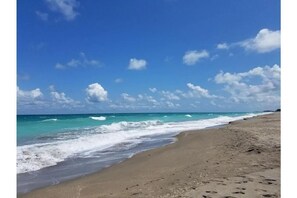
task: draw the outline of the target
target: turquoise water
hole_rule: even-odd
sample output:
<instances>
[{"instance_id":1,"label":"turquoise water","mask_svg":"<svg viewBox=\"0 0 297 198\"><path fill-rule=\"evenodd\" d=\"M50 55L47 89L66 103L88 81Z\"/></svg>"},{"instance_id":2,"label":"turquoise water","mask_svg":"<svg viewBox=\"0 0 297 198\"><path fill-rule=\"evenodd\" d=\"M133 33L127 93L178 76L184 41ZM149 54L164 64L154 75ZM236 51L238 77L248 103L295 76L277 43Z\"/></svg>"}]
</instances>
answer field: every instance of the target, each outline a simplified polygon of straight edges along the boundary
<instances>
[{"instance_id":1,"label":"turquoise water","mask_svg":"<svg viewBox=\"0 0 297 198\"><path fill-rule=\"evenodd\" d=\"M174 142L174 136L183 131L217 126L233 121L262 114L264 113L251 113L245 112L237 113L208 113L144 113L122 114L94 114L60 115L17 115L17 156L18 192L27 192L38 187L46 186L94 172L130 157L136 153Z\"/></svg>"},{"instance_id":2,"label":"turquoise water","mask_svg":"<svg viewBox=\"0 0 297 198\"><path fill-rule=\"evenodd\" d=\"M64 115L17 115L17 139L18 145L22 145L29 141L30 142L36 138L46 135L55 134L69 130L76 130L85 128L89 127L93 127L126 121L127 122L136 122L154 120L158 120L162 122L176 122L196 120L215 118L222 115L233 117L248 114L244 112L242 113L145 113L123 114L86 114ZM95 120L90 117L104 117L106 120Z\"/></svg>"}]
</instances>

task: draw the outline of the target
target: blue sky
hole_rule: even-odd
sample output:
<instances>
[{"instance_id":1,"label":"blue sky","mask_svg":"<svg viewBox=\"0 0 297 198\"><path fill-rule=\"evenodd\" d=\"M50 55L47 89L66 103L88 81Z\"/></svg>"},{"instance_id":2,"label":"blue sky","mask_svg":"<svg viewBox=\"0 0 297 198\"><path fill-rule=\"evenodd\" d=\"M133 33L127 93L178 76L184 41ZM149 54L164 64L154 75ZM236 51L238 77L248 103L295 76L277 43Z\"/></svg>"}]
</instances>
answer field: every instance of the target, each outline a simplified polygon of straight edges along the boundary
<instances>
[{"instance_id":1,"label":"blue sky","mask_svg":"<svg viewBox=\"0 0 297 198\"><path fill-rule=\"evenodd\" d=\"M209 1L183 0L133 0L127 1L113 0L89 1L75 0L51 0L31 1L19 0L17 6L17 108L19 114L53 113L81 113L126 112L231 111L251 111L280 108L280 2L275 0Z\"/></svg>"}]
</instances>

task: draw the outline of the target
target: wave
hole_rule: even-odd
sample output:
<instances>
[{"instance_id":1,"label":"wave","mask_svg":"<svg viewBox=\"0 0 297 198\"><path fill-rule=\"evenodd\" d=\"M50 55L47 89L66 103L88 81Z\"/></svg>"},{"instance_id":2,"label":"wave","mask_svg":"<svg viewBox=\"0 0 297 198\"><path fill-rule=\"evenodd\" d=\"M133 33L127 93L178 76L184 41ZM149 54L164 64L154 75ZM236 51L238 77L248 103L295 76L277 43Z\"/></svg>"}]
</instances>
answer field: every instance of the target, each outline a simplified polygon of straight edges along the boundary
<instances>
[{"instance_id":1,"label":"wave","mask_svg":"<svg viewBox=\"0 0 297 198\"><path fill-rule=\"evenodd\" d=\"M98 116L100 117L89 117L94 120L102 121L106 120L106 117L102 116Z\"/></svg>"},{"instance_id":2,"label":"wave","mask_svg":"<svg viewBox=\"0 0 297 198\"><path fill-rule=\"evenodd\" d=\"M55 121L59 120L56 118L51 118L53 119L48 119L42 120L42 122Z\"/></svg>"},{"instance_id":3,"label":"wave","mask_svg":"<svg viewBox=\"0 0 297 198\"><path fill-rule=\"evenodd\" d=\"M189 114L188 114L186 115L184 116L186 117L193 117Z\"/></svg>"},{"instance_id":4,"label":"wave","mask_svg":"<svg viewBox=\"0 0 297 198\"><path fill-rule=\"evenodd\" d=\"M61 138L55 141L51 141L44 143L40 143L18 146L17 149L17 173L22 173L39 170L46 167L53 166L69 158L76 157L88 158L93 156L98 151L102 152L107 149L112 150L118 145L123 145L121 146L139 144L148 140L148 138L160 135L168 135L172 137L182 131L199 129L226 124L233 121L264 114L250 114L235 117L223 116L215 118L201 120L177 122L163 122L159 120L155 120L135 122L119 122L87 129L82 129L81 133L68 133L66 138Z\"/></svg>"}]
</instances>

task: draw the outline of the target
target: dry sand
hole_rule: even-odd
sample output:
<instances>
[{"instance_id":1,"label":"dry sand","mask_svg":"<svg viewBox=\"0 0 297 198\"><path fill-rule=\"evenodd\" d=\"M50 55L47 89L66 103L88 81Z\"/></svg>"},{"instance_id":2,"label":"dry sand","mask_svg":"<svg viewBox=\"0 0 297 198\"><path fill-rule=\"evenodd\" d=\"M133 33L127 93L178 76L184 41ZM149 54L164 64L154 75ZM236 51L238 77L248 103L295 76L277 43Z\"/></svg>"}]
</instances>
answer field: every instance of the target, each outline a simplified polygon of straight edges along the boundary
<instances>
[{"instance_id":1,"label":"dry sand","mask_svg":"<svg viewBox=\"0 0 297 198\"><path fill-rule=\"evenodd\" d=\"M178 141L172 144L163 147L140 153L130 159L106 169L100 172L52 186L36 190L30 193L23 195L19 195L19 197L36 197L40 198L55 197L71 198L78 197L114 197L118 198L133 197L200 197L205 198L226 197L280 197L280 113L274 113L268 115L260 116L240 121L237 121L219 128L207 129L196 131L184 132L177 136Z\"/></svg>"}]
</instances>

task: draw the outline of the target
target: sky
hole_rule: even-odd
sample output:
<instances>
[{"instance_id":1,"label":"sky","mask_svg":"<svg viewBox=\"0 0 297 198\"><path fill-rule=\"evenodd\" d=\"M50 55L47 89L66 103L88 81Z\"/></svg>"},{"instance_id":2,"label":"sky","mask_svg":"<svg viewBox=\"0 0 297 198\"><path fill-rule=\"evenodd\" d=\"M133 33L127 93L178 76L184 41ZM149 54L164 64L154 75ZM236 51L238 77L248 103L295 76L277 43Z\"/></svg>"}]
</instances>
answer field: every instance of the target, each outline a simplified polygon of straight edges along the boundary
<instances>
[{"instance_id":1,"label":"sky","mask_svg":"<svg viewBox=\"0 0 297 198\"><path fill-rule=\"evenodd\" d=\"M47 0L33 1L17 0L17 114L95 113L127 112L222 112L275 110L280 107L280 0L237 0L222 1L210 0L206 1L186 0L131 0L127 1L115 0Z\"/></svg>"}]
</instances>

